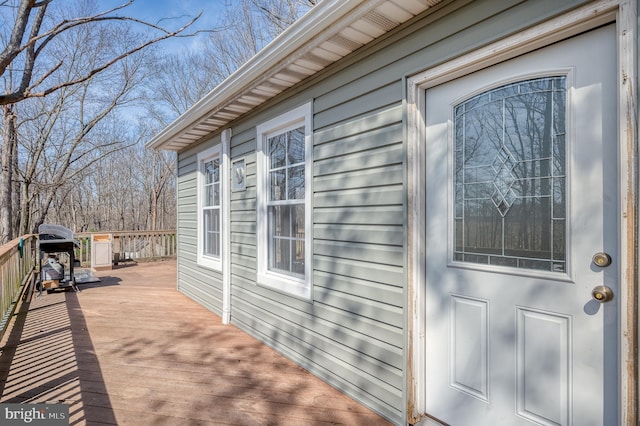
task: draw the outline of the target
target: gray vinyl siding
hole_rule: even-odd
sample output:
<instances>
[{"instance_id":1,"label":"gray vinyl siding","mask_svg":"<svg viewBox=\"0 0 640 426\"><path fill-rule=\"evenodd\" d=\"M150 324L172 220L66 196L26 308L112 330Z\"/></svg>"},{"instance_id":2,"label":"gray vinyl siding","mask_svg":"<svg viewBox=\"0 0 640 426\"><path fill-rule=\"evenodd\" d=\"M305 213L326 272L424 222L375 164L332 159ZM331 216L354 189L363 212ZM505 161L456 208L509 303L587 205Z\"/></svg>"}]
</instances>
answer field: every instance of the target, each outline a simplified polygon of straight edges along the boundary
<instances>
[{"instance_id":1,"label":"gray vinyl siding","mask_svg":"<svg viewBox=\"0 0 640 426\"><path fill-rule=\"evenodd\" d=\"M353 54L234 123L230 150L232 160L245 159L247 191L231 193L230 219L232 323L282 353L321 378L397 424L406 422L408 320L407 281L407 204L404 87L406 77L527 27L581 3L568 1L477 0L455 2L411 22L384 38ZM310 100L313 104L313 255L312 300L303 300L256 284L256 126ZM195 204L193 164L197 149L180 155L179 198L179 283L181 290L215 311L221 304L220 275L214 272L200 269L195 264L195 219L191 210Z\"/></svg>"},{"instance_id":2,"label":"gray vinyl siding","mask_svg":"<svg viewBox=\"0 0 640 426\"><path fill-rule=\"evenodd\" d=\"M178 191L177 203L178 219L178 271L177 282L178 290L212 311L218 315L222 315L222 272L203 267L197 264L197 244L198 240L197 231L197 152L212 146L214 142L209 141L195 149L185 153L180 153L178 157L178 177L177 181ZM219 144L219 137L215 142Z\"/></svg>"},{"instance_id":3,"label":"gray vinyl siding","mask_svg":"<svg viewBox=\"0 0 640 426\"><path fill-rule=\"evenodd\" d=\"M301 300L256 284L256 184L255 125L296 105L280 107L270 115L265 113L245 127L241 124L234 128L231 149L233 159L244 158L247 168L247 191L231 193L231 247L232 323L280 351L317 375L356 398L358 393L364 391L369 405L388 418L397 419L402 417L404 317L404 222L402 121L401 94L395 93L394 105L389 105L389 94L382 90L383 95L371 95L356 112L361 118L314 133L313 228L313 301Z\"/></svg>"}]
</instances>

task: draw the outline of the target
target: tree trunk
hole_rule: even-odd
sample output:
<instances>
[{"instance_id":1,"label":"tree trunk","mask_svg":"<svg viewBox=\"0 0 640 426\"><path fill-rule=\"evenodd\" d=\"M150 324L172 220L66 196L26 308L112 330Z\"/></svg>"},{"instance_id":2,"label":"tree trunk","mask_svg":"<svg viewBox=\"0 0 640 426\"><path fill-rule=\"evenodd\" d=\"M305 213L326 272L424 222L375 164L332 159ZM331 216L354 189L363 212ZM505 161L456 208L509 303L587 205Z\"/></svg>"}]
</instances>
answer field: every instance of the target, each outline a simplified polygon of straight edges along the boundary
<instances>
[{"instance_id":1,"label":"tree trunk","mask_svg":"<svg viewBox=\"0 0 640 426\"><path fill-rule=\"evenodd\" d=\"M20 222L19 229L20 235L29 234L32 230L30 222L31 203L29 199L30 189L28 182L23 182L21 188L22 193L21 197L20 206Z\"/></svg>"},{"instance_id":2,"label":"tree trunk","mask_svg":"<svg viewBox=\"0 0 640 426\"><path fill-rule=\"evenodd\" d=\"M0 178L0 225L1 231L0 240L0 244L5 244L14 238L14 234L12 216L12 205L13 199L12 194L13 184L14 154L17 148L16 119L13 109L13 105L2 105L3 117L3 142L0 151L0 161L1 165Z\"/></svg>"},{"instance_id":3,"label":"tree trunk","mask_svg":"<svg viewBox=\"0 0 640 426\"><path fill-rule=\"evenodd\" d=\"M148 226L150 230L156 230L157 226L158 210L158 192L153 190L150 195L149 210L149 222Z\"/></svg>"}]
</instances>

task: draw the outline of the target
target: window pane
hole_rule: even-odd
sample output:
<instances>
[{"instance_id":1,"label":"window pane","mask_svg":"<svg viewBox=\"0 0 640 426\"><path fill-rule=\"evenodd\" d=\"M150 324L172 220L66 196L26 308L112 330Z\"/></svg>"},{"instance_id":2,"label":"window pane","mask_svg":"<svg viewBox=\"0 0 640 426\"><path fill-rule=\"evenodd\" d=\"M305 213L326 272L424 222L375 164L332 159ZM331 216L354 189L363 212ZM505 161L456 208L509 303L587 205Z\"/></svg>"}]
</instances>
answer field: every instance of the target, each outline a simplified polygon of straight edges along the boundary
<instances>
[{"instance_id":1,"label":"window pane","mask_svg":"<svg viewBox=\"0 0 640 426\"><path fill-rule=\"evenodd\" d=\"M305 173L304 166L298 166L296 167L292 167L288 169L288 194L287 199L304 199L305 193Z\"/></svg>"},{"instance_id":2,"label":"window pane","mask_svg":"<svg viewBox=\"0 0 640 426\"><path fill-rule=\"evenodd\" d=\"M274 171L270 173L270 187L271 185L270 194L270 201L277 201L286 199L286 169Z\"/></svg>"},{"instance_id":3,"label":"window pane","mask_svg":"<svg viewBox=\"0 0 640 426\"><path fill-rule=\"evenodd\" d=\"M304 256L305 253L304 248L304 240L300 241L301 240L296 240L292 242L294 244L294 248L292 251L293 258L292 259L292 273L302 275L304 275L305 271L305 267Z\"/></svg>"},{"instance_id":4,"label":"window pane","mask_svg":"<svg viewBox=\"0 0 640 426\"><path fill-rule=\"evenodd\" d=\"M213 164L213 161L209 161L204 164L205 184L209 184L213 182L213 177L215 172L215 168Z\"/></svg>"},{"instance_id":5,"label":"window pane","mask_svg":"<svg viewBox=\"0 0 640 426\"><path fill-rule=\"evenodd\" d=\"M504 245L504 255L524 258L551 259L551 210L548 197L533 197L531 198L520 198L512 207L510 212L504 219L505 238Z\"/></svg>"},{"instance_id":6,"label":"window pane","mask_svg":"<svg viewBox=\"0 0 640 426\"><path fill-rule=\"evenodd\" d=\"M554 229L553 242L553 248L554 252L553 255L553 259L561 262L565 261L565 243L566 238L565 233L565 225L563 220L554 221L553 231Z\"/></svg>"},{"instance_id":7,"label":"window pane","mask_svg":"<svg viewBox=\"0 0 640 426\"><path fill-rule=\"evenodd\" d=\"M294 274L304 275L305 243L305 208L304 204L299 204L295 205L285 205L271 206L268 212L269 222L268 226L269 238L269 267L281 271Z\"/></svg>"},{"instance_id":8,"label":"window pane","mask_svg":"<svg viewBox=\"0 0 640 426\"><path fill-rule=\"evenodd\" d=\"M296 238L304 240L305 234L305 207L303 204L299 204L291 207L292 212L292 217L291 221L293 226L293 231L292 236Z\"/></svg>"},{"instance_id":9,"label":"window pane","mask_svg":"<svg viewBox=\"0 0 640 426\"><path fill-rule=\"evenodd\" d=\"M210 184L219 181L219 170L220 166L219 159L217 158L210 161L208 161L204 164L205 184Z\"/></svg>"},{"instance_id":10,"label":"window pane","mask_svg":"<svg viewBox=\"0 0 640 426\"><path fill-rule=\"evenodd\" d=\"M553 219L562 219L566 218L566 198L565 193L566 187L565 182L565 178L554 178L553 183L553 199L554 203L553 208Z\"/></svg>"},{"instance_id":11,"label":"window pane","mask_svg":"<svg viewBox=\"0 0 640 426\"><path fill-rule=\"evenodd\" d=\"M464 216L464 222L462 226L463 251L467 253L482 253L499 254L501 245L501 234L494 231L500 226L501 220L501 215L494 205L491 200L470 200L465 203ZM462 221L456 221L457 226Z\"/></svg>"},{"instance_id":12,"label":"window pane","mask_svg":"<svg viewBox=\"0 0 640 426\"><path fill-rule=\"evenodd\" d=\"M220 178L220 161L218 157L204 163L204 194L202 203L203 207L218 206L220 202L220 188L219 184Z\"/></svg>"},{"instance_id":13,"label":"window pane","mask_svg":"<svg viewBox=\"0 0 640 426\"><path fill-rule=\"evenodd\" d=\"M304 134L304 126L303 127L269 138L270 155L269 160L270 196L270 201L290 200L301 199L305 199L305 170L304 165L305 157Z\"/></svg>"},{"instance_id":14,"label":"window pane","mask_svg":"<svg viewBox=\"0 0 640 426\"><path fill-rule=\"evenodd\" d=\"M455 260L525 268L564 271L565 235L565 218L566 207L565 148L565 131L566 91L565 76L529 80L504 86L479 95L455 107L454 208Z\"/></svg>"},{"instance_id":15,"label":"window pane","mask_svg":"<svg viewBox=\"0 0 640 426\"><path fill-rule=\"evenodd\" d=\"M219 206L220 204L220 183L215 183L217 184L212 185L213 199L213 206Z\"/></svg>"},{"instance_id":16,"label":"window pane","mask_svg":"<svg viewBox=\"0 0 640 426\"><path fill-rule=\"evenodd\" d=\"M270 269L276 269L281 271L288 272L291 270L290 241L289 239L272 238L270 246Z\"/></svg>"},{"instance_id":17,"label":"window pane","mask_svg":"<svg viewBox=\"0 0 640 426\"><path fill-rule=\"evenodd\" d=\"M566 172L565 168L566 166L566 162L565 157L566 153L565 148L565 135L561 133L558 133L555 139L553 155L553 175L556 176L561 177L565 176Z\"/></svg>"},{"instance_id":18,"label":"window pane","mask_svg":"<svg viewBox=\"0 0 640 426\"><path fill-rule=\"evenodd\" d=\"M300 163L304 163L305 159L304 129L304 127L300 127L289 132L288 160L288 165Z\"/></svg>"},{"instance_id":19,"label":"window pane","mask_svg":"<svg viewBox=\"0 0 640 426\"><path fill-rule=\"evenodd\" d=\"M281 237L287 237L291 236L291 206L271 206L269 213L269 223L270 235Z\"/></svg>"},{"instance_id":20,"label":"window pane","mask_svg":"<svg viewBox=\"0 0 640 426\"><path fill-rule=\"evenodd\" d=\"M305 271L305 205L297 205L292 207L292 213L293 233L294 241L291 243L295 246L292 252L292 272L298 274L304 275Z\"/></svg>"},{"instance_id":21,"label":"window pane","mask_svg":"<svg viewBox=\"0 0 640 426\"><path fill-rule=\"evenodd\" d=\"M213 206L220 206L220 183L215 184L211 184L205 187L205 198L202 206L208 207Z\"/></svg>"},{"instance_id":22,"label":"window pane","mask_svg":"<svg viewBox=\"0 0 640 426\"><path fill-rule=\"evenodd\" d=\"M203 238L203 254L210 256L220 256L220 213L219 209L208 209L203 211L203 229L204 233Z\"/></svg>"},{"instance_id":23,"label":"window pane","mask_svg":"<svg viewBox=\"0 0 640 426\"><path fill-rule=\"evenodd\" d=\"M271 169L280 167L284 167L286 164L286 134L281 134L275 136L268 139L269 153L269 160L270 158L269 167Z\"/></svg>"}]
</instances>

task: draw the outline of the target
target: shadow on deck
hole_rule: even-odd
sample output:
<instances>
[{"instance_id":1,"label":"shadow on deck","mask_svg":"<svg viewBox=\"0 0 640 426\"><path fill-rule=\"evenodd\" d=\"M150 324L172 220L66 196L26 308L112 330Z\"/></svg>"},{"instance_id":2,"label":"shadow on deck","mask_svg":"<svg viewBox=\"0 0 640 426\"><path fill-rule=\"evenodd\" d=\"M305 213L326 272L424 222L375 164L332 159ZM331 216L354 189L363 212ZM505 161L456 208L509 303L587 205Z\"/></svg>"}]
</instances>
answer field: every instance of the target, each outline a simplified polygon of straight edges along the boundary
<instances>
[{"instance_id":1,"label":"shadow on deck","mask_svg":"<svg viewBox=\"0 0 640 426\"><path fill-rule=\"evenodd\" d=\"M222 325L219 317L175 290L176 267L174 260L124 267L99 273L101 283L79 285L80 293L68 292L35 294L31 303L20 305L0 346L0 403L62 403L70 405L70 425L93 424L147 425L152 424L183 425L208 424L249 425L308 425L331 424L362 425L388 424L385 420L233 326Z\"/></svg>"}]
</instances>

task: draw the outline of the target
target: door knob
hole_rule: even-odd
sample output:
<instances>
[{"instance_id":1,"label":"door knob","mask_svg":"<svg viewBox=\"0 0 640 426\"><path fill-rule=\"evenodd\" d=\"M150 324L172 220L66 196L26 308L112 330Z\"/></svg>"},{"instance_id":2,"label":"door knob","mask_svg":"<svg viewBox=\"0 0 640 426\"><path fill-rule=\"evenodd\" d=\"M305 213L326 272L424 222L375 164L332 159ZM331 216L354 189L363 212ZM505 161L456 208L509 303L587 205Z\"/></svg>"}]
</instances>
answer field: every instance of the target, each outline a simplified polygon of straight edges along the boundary
<instances>
[{"instance_id":1,"label":"door knob","mask_svg":"<svg viewBox=\"0 0 640 426\"><path fill-rule=\"evenodd\" d=\"M610 287L604 286L596 286L592 291L592 296L597 302L604 303L612 300L614 296L613 292Z\"/></svg>"}]
</instances>

